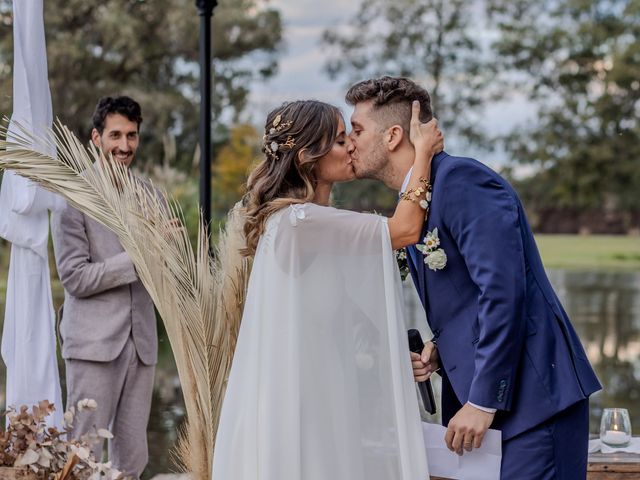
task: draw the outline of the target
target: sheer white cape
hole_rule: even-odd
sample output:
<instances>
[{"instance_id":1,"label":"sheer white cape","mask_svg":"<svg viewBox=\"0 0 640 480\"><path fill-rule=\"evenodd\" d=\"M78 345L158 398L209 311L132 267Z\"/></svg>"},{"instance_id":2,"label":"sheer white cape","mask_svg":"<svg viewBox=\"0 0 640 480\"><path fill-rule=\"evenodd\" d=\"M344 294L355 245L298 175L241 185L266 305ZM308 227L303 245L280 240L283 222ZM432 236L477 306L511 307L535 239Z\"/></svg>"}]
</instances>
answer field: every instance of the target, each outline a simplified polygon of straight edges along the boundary
<instances>
[{"instance_id":1,"label":"sheer white cape","mask_svg":"<svg viewBox=\"0 0 640 480\"><path fill-rule=\"evenodd\" d=\"M370 214L362 214L304 203L286 208L270 217L256 252L242 321L217 435L213 464L213 480L423 480L429 478L416 394L412 376L402 306L401 282L391 247L386 218Z\"/></svg>"}]
</instances>

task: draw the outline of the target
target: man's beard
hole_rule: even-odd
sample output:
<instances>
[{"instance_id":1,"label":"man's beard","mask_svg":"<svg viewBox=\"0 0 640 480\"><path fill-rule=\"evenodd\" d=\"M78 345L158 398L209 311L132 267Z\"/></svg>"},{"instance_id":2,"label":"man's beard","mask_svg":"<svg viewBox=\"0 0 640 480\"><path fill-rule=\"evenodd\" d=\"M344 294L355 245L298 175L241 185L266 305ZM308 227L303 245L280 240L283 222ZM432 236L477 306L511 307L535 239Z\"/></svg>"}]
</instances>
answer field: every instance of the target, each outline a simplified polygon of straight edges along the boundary
<instances>
[{"instance_id":1,"label":"man's beard","mask_svg":"<svg viewBox=\"0 0 640 480\"><path fill-rule=\"evenodd\" d=\"M129 175L130 173L129 166L122 164L116 160L115 155L111 152L102 150L102 161L105 173L111 182L121 194L122 193L123 187L116 171L117 170L124 169L125 174Z\"/></svg>"},{"instance_id":2,"label":"man's beard","mask_svg":"<svg viewBox=\"0 0 640 480\"><path fill-rule=\"evenodd\" d=\"M117 157L120 153L123 153L118 149L116 149L112 151L102 151L105 158L109 161L115 162L122 163ZM127 167L129 167L133 161L133 152L130 152L126 155L125 160L131 160L126 164L122 164Z\"/></svg>"},{"instance_id":3,"label":"man's beard","mask_svg":"<svg viewBox=\"0 0 640 480\"><path fill-rule=\"evenodd\" d=\"M377 145L368 152L368 157L364 160L361 156L357 164L362 168L354 168L355 174L357 179L370 179L383 181L382 180L386 177L385 172L388 166L389 160L388 155L383 145L381 140Z\"/></svg>"}]
</instances>

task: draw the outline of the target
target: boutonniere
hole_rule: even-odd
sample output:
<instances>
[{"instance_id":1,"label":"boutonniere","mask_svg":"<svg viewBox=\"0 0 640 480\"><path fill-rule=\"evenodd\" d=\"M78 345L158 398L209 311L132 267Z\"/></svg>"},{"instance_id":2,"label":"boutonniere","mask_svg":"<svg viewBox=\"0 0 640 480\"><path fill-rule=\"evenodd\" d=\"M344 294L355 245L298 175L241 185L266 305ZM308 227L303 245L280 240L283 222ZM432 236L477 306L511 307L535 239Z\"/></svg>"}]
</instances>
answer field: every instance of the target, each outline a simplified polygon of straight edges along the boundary
<instances>
[{"instance_id":1,"label":"boutonniere","mask_svg":"<svg viewBox=\"0 0 640 480\"><path fill-rule=\"evenodd\" d=\"M395 251L396 259L400 273L402 282L406 279L410 272L407 257L407 252L405 248L401 248Z\"/></svg>"},{"instance_id":2,"label":"boutonniere","mask_svg":"<svg viewBox=\"0 0 640 480\"><path fill-rule=\"evenodd\" d=\"M438 229L434 228L432 231L427 233L423 240L424 244L417 244L416 247L424 256L424 262L428 267L430 269L435 271L443 269L446 266L447 258L446 254L442 248L438 248L440 245L440 241L438 235Z\"/></svg>"}]
</instances>

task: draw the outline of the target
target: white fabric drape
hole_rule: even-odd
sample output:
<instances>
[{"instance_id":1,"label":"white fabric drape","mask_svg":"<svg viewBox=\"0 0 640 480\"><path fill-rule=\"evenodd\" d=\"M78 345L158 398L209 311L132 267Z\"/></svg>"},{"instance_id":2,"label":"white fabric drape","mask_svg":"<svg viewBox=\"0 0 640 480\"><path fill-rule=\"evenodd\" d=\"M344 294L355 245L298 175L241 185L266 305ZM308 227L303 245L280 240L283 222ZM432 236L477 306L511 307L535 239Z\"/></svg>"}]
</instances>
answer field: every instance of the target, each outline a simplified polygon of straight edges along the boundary
<instances>
[{"instance_id":1,"label":"white fabric drape","mask_svg":"<svg viewBox=\"0 0 640 480\"><path fill-rule=\"evenodd\" d=\"M61 199L9 171L5 170L0 191L0 236L12 242L1 350L7 369L6 405L34 404L45 398L56 405L57 411L48 423L61 426L62 408L59 377L57 366L54 320L47 249L49 226L48 210L59 210L64 204ZM13 3L14 53L13 112L8 137L17 130L16 121L23 127L43 135L52 124L52 111L47 69L42 0L18 0ZM34 148L50 155L55 152L44 151L41 145L33 145Z\"/></svg>"},{"instance_id":2,"label":"white fabric drape","mask_svg":"<svg viewBox=\"0 0 640 480\"><path fill-rule=\"evenodd\" d=\"M401 284L390 242L386 219L377 215L361 214L310 204L286 208L270 217L256 252L240 331L217 436L213 467L213 480L423 480L428 478L425 450L403 316Z\"/></svg>"}]
</instances>

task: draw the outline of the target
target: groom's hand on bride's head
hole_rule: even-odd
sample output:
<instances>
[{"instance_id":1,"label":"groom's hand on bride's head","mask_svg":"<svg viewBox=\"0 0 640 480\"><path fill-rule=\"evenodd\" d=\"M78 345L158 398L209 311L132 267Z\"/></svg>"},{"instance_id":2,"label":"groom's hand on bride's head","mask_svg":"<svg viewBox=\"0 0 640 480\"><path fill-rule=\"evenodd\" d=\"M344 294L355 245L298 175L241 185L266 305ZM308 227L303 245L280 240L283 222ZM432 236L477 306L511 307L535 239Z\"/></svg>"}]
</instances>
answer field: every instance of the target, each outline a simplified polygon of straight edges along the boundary
<instances>
[{"instance_id":1,"label":"groom's hand on bride's head","mask_svg":"<svg viewBox=\"0 0 640 480\"><path fill-rule=\"evenodd\" d=\"M420 382L424 381L430 378L433 373L439 369L439 357L436 345L431 341L425 343L424 347L421 354L411 352L412 367L415 381Z\"/></svg>"}]
</instances>

